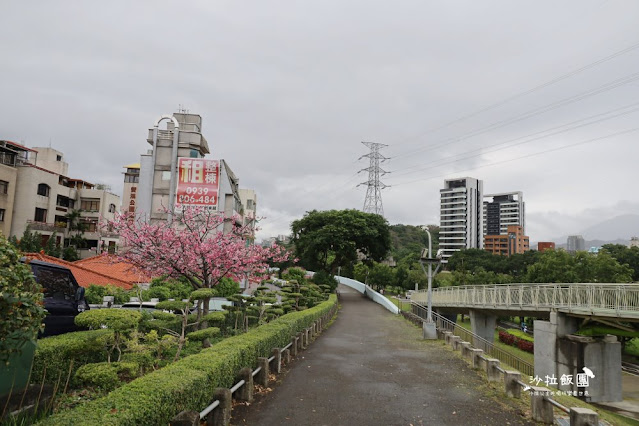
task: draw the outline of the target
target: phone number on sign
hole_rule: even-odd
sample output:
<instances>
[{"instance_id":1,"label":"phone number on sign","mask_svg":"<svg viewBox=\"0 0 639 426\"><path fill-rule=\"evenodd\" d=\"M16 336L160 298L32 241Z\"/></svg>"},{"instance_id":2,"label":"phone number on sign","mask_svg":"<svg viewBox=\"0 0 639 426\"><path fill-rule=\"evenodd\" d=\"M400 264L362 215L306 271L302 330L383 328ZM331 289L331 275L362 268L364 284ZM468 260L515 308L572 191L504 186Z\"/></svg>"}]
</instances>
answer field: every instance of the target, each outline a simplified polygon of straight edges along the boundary
<instances>
[{"instance_id":1,"label":"phone number on sign","mask_svg":"<svg viewBox=\"0 0 639 426\"><path fill-rule=\"evenodd\" d=\"M205 188L199 187L185 187L184 192L189 195L207 195L209 192L209 188L203 187Z\"/></svg>"},{"instance_id":2,"label":"phone number on sign","mask_svg":"<svg viewBox=\"0 0 639 426\"><path fill-rule=\"evenodd\" d=\"M178 197L178 203L183 204L215 204L217 198L213 195L209 196L205 196L185 195L180 194Z\"/></svg>"}]
</instances>

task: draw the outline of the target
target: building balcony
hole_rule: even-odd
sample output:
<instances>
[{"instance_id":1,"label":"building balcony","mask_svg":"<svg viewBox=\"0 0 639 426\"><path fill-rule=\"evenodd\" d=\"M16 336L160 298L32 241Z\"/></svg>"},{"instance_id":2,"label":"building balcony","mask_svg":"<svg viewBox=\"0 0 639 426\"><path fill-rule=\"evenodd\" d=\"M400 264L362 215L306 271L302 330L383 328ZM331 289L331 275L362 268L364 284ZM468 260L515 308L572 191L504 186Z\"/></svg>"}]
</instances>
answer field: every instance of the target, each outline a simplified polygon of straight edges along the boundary
<instances>
[{"instance_id":1,"label":"building balcony","mask_svg":"<svg viewBox=\"0 0 639 426\"><path fill-rule=\"evenodd\" d=\"M63 222L48 223L35 221L31 220L27 220L27 224L32 231L38 231L59 232L64 233L67 228L67 224Z\"/></svg>"}]
</instances>

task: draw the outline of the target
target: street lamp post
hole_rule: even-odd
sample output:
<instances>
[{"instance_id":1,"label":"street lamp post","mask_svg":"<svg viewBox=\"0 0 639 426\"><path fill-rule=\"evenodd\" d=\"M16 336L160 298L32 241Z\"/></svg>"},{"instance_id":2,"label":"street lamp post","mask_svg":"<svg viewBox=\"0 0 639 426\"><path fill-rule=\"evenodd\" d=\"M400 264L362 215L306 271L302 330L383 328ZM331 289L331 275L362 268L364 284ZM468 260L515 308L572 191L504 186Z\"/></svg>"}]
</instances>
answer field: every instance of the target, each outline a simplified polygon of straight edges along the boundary
<instances>
[{"instance_id":1,"label":"street lamp post","mask_svg":"<svg viewBox=\"0 0 639 426\"><path fill-rule=\"evenodd\" d=\"M421 254L420 263L422 269L428 278L427 301L427 316L426 320L423 324L424 339L437 339L436 326L432 318L432 278L437 272L441 266L440 259L432 257L432 239L430 231L424 227L423 230L427 233L429 241L428 250L424 249ZM434 263L438 264L434 274L432 270L432 264ZM428 263L428 272L424 269L424 262Z\"/></svg>"}]
</instances>

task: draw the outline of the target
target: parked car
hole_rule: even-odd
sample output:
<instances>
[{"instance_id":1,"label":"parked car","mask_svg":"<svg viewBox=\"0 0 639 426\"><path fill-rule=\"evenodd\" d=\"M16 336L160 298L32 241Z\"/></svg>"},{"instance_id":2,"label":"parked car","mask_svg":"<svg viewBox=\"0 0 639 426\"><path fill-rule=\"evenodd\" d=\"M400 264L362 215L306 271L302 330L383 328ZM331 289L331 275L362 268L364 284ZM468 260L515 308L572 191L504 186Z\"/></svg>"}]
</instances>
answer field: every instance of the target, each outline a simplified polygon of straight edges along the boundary
<instances>
[{"instance_id":1,"label":"parked car","mask_svg":"<svg viewBox=\"0 0 639 426\"><path fill-rule=\"evenodd\" d=\"M63 266L34 259L28 263L34 275L35 280L41 285L44 291L44 306L47 311L47 315L44 319L44 331L39 335L43 337L81 330L75 324L74 320L79 313L90 309L85 297L85 289L78 284L70 269Z\"/></svg>"}]
</instances>

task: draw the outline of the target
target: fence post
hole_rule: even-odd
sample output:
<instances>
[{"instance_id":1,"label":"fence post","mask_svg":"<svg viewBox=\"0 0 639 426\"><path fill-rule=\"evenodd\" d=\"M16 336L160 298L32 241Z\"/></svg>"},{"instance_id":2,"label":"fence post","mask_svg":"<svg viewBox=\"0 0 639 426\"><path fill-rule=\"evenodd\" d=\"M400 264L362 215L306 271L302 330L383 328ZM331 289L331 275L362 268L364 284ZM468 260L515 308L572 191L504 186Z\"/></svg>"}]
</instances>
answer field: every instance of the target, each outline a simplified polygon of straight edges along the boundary
<instances>
[{"instance_id":1,"label":"fence post","mask_svg":"<svg viewBox=\"0 0 639 426\"><path fill-rule=\"evenodd\" d=\"M216 388L212 401L219 400L220 403L218 407L209 413L206 419L206 426L226 426L230 425L232 405L232 397L230 389L224 388Z\"/></svg>"},{"instance_id":2,"label":"fence post","mask_svg":"<svg viewBox=\"0 0 639 426\"><path fill-rule=\"evenodd\" d=\"M289 365L291 361L291 353L289 349L286 349L282 351L282 356L286 365Z\"/></svg>"},{"instance_id":3,"label":"fence post","mask_svg":"<svg viewBox=\"0 0 639 426\"><path fill-rule=\"evenodd\" d=\"M461 342L461 337L459 336L452 336L450 340L453 350L458 350L459 346L459 342Z\"/></svg>"},{"instance_id":4,"label":"fence post","mask_svg":"<svg viewBox=\"0 0 639 426\"><path fill-rule=\"evenodd\" d=\"M310 327L309 326L310 336L311 341L314 338L315 334L315 323L312 323Z\"/></svg>"},{"instance_id":5,"label":"fence post","mask_svg":"<svg viewBox=\"0 0 639 426\"><path fill-rule=\"evenodd\" d=\"M258 357L258 367L262 368L256 376L257 385L258 384L264 387L268 387L269 365L268 358L264 357Z\"/></svg>"},{"instance_id":6,"label":"fence post","mask_svg":"<svg viewBox=\"0 0 639 426\"><path fill-rule=\"evenodd\" d=\"M551 424L554 422L553 407L545 398L549 395L550 391L543 387L531 387L531 413L533 420L542 422L546 424Z\"/></svg>"},{"instance_id":7,"label":"fence post","mask_svg":"<svg viewBox=\"0 0 639 426\"><path fill-rule=\"evenodd\" d=\"M468 358L470 355L471 343L469 342L462 342L460 343L461 349L461 353L463 357Z\"/></svg>"},{"instance_id":8,"label":"fence post","mask_svg":"<svg viewBox=\"0 0 639 426\"><path fill-rule=\"evenodd\" d=\"M200 426L200 417L199 412L195 411L183 411L176 415L170 422L170 426Z\"/></svg>"},{"instance_id":9,"label":"fence post","mask_svg":"<svg viewBox=\"0 0 639 426\"><path fill-rule=\"evenodd\" d=\"M452 334L450 331L443 331L442 333L444 337L445 343L448 344L449 344L450 338Z\"/></svg>"},{"instance_id":10,"label":"fence post","mask_svg":"<svg viewBox=\"0 0 639 426\"><path fill-rule=\"evenodd\" d=\"M306 328L303 333L304 333L304 348L306 349L309 345L310 344L309 337L310 333L309 328Z\"/></svg>"},{"instance_id":11,"label":"fence post","mask_svg":"<svg viewBox=\"0 0 639 426\"><path fill-rule=\"evenodd\" d=\"M497 369L501 363L498 359L491 358L487 359L485 364L486 368L485 369L487 376L489 382L495 382L500 380L500 373Z\"/></svg>"},{"instance_id":12,"label":"fence post","mask_svg":"<svg viewBox=\"0 0 639 426\"><path fill-rule=\"evenodd\" d=\"M254 384L252 372L252 369L247 367L240 370L238 377L240 380L244 380L245 384L236 391L236 399L241 401L245 401L250 403L253 402L253 396Z\"/></svg>"},{"instance_id":13,"label":"fence post","mask_svg":"<svg viewBox=\"0 0 639 426\"><path fill-rule=\"evenodd\" d=\"M508 397L521 398L521 387L518 382L521 378L521 373L517 371L506 370L504 374L504 381L505 391Z\"/></svg>"},{"instance_id":14,"label":"fence post","mask_svg":"<svg viewBox=\"0 0 639 426\"><path fill-rule=\"evenodd\" d=\"M574 407L570 407L570 426L580 426L599 425L599 420L598 413L592 410L586 408Z\"/></svg>"},{"instance_id":15,"label":"fence post","mask_svg":"<svg viewBox=\"0 0 639 426\"><path fill-rule=\"evenodd\" d=\"M291 355L295 357L297 356L298 348L299 342L298 344L299 338L295 336L294 335L291 339Z\"/></svg>"},{"instance_id":16,"label":"fence post","mask_svg":"<svg viewBox=\"0 0 639 426\"><path fill-rule=\"evenodd\" d=\"M298 348L299 350L303 350L304 349L304 345L303 334L304 333L300 332L297 334Z\"/></svg>"},{"instance_id":17,"label":"fence post","mask_svg":"<svg viewBox=\"0 0 639 426\"><path fill-rule=\"evenodd\" d=\"M272 362L272 366L271 370L275 373L280 374L281 372L281 349L279 348L273 348L272 351L272 355L274 358Z\"/></svg>"},{"instance_id":18,"label":"fence post","mask_svg":"<svg viewBox=\"0 0 639 426\"><path fill-rule=\"evenodd\" d=\"M474 349L470 349L470 354L472 361L472 368L477 369L481 368L481 360L482 360L481 356L482 356L484 351L481 349L472 348Z\"/></svg>"}]
</instances>

